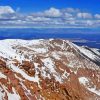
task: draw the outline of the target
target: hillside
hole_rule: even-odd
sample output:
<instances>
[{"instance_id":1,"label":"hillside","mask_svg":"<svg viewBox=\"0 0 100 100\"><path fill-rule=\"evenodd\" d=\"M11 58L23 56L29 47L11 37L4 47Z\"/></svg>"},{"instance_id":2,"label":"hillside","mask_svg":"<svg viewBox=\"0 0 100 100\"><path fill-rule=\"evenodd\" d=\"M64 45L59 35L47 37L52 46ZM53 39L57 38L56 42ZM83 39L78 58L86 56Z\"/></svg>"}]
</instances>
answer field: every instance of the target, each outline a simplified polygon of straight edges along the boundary
<instances>
[{"instance_id":1,"label":"hillside","mask_svg":"<svg viewBox=\"0 0 100 100\"><path fill-rule=\"evenodd\" d=\"M86 47L82 47L78 46L71 42L67 40L54 39L44 40L43 39L37 40L18 40L15 39L11 40L0 40L0 100L100 100L100 50L92 48Z\"/></svg>"}]
</instances>

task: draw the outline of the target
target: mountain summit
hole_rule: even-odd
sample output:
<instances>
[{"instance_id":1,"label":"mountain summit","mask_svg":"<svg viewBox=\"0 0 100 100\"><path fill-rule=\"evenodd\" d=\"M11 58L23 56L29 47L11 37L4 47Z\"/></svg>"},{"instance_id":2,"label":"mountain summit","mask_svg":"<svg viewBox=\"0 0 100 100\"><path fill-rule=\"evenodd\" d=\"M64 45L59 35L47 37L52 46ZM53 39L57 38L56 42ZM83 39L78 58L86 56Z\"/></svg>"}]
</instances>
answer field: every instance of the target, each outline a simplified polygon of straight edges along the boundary
<instances>
[{"instance_id":1,"label":"mountain summit","mask_svg":"<svg viewBox=\"0 0 100 100\"><path fill-rule=\"evenodd\" d=\"M0 100L100 100L100 50L92 48L86 47L82 47L78 46L71 42L67 40L53 39L45 40L41 39L39 40L0 40Z\"/></svg>"}]
</instances>

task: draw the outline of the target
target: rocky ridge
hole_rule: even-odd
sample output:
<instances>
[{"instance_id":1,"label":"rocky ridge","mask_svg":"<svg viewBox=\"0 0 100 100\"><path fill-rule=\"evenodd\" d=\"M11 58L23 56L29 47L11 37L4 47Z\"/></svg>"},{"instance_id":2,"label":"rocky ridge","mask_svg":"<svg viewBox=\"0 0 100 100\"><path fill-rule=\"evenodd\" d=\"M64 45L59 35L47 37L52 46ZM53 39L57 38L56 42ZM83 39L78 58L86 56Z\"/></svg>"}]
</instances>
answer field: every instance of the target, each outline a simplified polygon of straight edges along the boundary
<instances>
[{"instance_id":1,"label":"rocky ridge","mask_svg":"<svg viewBox=\"0 0 100 100\"><path fill-rule=\"evenodd\" d=\"M45 40L39 39L41 40L0 40L0 100L100 100L100 51L97 49L86 47L80 47L66 40L54 39Z\"/></svg>"}]
</instances>

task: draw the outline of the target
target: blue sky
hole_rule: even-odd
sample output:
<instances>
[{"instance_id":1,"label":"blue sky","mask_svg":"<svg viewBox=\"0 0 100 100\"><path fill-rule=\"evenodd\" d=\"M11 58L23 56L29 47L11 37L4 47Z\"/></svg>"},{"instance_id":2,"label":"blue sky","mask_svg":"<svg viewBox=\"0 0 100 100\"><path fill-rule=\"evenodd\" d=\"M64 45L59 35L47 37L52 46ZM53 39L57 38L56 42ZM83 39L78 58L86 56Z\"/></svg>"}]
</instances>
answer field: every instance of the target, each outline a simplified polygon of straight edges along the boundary
<instances>
[{"instance_id":1,"label":"blue sky","mask_svg":"<svg viewBox=\"0 0 100 100\"><path fill-rule=\"evenodd\" d=\"M64 0L0 0L0 22L1 26L0 27L14 27L12 26L19 27L17 26L22 27L48 27L46 26L51 27L100 27L100 0Z\"/></svg>"},{"instance_id":2,"label":"blue sky","mask_svg":"<svg viewBox=\"0 0 100 100\"><path fill-rule=\"evenodd\" d=\"M59 9L64 8L70 7L74 8L78 8L84 11L84 10L88 12L88 11L92 13L99 13L100 11L100 0L0 0L0 5L4 6L8 5L14 8L15 9L20 8L20 11L25 13L26 12L32 12L41 11L51 8L49 7L54 7Z\"/></svg>"}]
</instances>

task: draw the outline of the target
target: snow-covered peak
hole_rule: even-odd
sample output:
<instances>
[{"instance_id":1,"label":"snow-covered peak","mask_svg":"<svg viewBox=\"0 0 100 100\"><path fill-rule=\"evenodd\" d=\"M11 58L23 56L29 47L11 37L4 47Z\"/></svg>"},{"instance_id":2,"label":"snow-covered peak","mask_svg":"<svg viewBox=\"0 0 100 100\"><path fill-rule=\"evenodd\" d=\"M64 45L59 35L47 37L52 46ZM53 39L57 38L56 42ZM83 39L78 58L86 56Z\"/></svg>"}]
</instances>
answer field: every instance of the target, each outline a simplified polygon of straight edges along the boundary
<instances>
[{"instance_id":1,"label":"snow-covered peak","mask_svg":"<svg viewBox=\"0 0 100 100\"><path fill-rule=\"evenodd\" d=\"M99 84L100 80L100 62L99 64L100 58L100 53L98 49L94 49L86 47L81 47L74 44L67 40L52 39L46 40L41 39L37 40L28 40L12 39L9 39L5 40L0 40L0 100L6 98L6 100L14 100L12 99L21 100L19 99L26 100L52 100L50 99L63 100L65 97L65 100L69 99L70 100L83 100L81 99L87 100L92 98L95 100L99 100L100 92ZM82 96L86 95L90 97L85 98Z\"/></svg>"},{"instance_id":2,"label":"snow-covered peak","mask_svg":"<svg viewBox=\"0 0 100 100\"><path fill-rule=\"evenodd\" d=\"M99 65L100 67L100 53L97 49L86 47L83 46L83 47L78 46L72 43L70 43L73 47L74 48L82 55L87 59L89 59L93 61Z\"/></svg>"}]
</instances>

